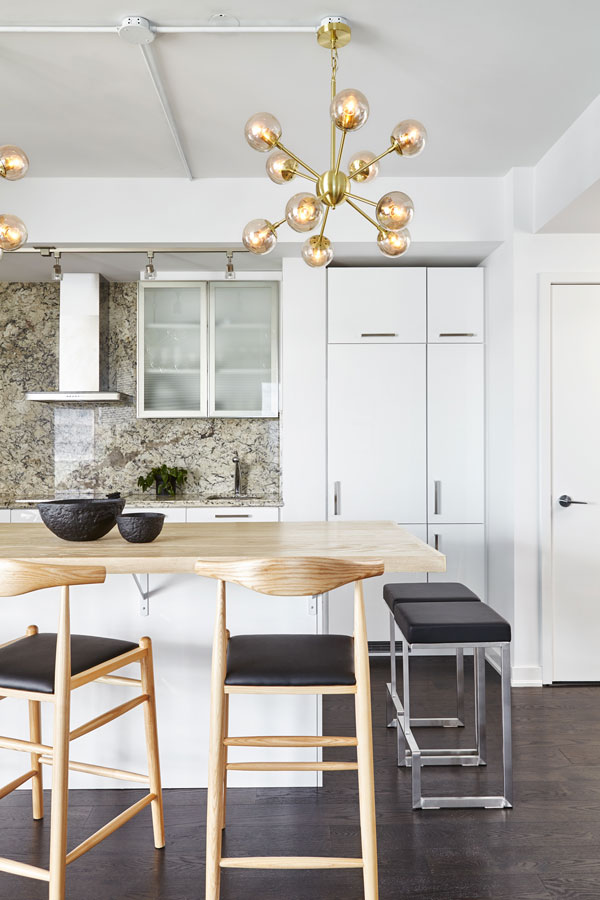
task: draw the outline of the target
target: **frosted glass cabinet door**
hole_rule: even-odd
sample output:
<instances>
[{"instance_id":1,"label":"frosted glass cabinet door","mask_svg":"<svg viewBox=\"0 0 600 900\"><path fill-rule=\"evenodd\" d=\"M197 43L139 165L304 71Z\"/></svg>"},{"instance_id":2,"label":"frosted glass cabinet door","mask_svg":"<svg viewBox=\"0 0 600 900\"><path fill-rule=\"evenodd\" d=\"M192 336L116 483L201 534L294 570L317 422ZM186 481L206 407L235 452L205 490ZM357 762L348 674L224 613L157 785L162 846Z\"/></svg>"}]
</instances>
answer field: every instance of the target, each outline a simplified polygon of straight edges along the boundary
<instances>
[{"instance_id":1,"label":"frosted glass cabinet door","mask_svg":"<svg viewBox=\"0 0 600 900\"><path fill-rule=\"evenodd\" d=\"M212 282L210 286L209 317L209 338L210 354L209 377L209 416L260 417L277 417L279 405L278 374L278 284L273 282Z\"/></svg>"},{"instance_id":2,"label":"frosted glass cabinet door","mask_svg":"<svg viewBox=\"0 0 600 900\"><path fill-rule=\"evenodd\" d=\"M195 417L207 415L207 400L206 287L204 283L161 282L154 284L139 284L140 298L138 317L138 415L142 417Z\"/></svg>"}]
</instances>

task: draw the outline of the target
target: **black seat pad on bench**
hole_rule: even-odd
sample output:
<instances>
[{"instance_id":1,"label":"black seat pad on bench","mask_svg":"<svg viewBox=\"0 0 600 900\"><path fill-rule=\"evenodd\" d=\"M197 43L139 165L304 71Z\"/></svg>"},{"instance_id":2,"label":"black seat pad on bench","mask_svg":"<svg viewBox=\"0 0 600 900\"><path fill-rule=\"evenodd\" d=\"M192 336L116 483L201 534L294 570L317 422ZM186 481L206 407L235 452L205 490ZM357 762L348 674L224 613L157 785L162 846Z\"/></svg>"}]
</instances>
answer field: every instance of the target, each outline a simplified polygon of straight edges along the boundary
<instances>
[{"instance_id":1,"label":"black seat pad on bench","mask_svg":"<svg viewBox=\"0 0 600 900\"><path fill-rule=\"evenodd\" d=\"M54 690L56 648L57 635L50 633L42 633L20 639L0 649L0 695L2 687L6 688L52 694ZM122 640L84 635L71 635L71 674L76 675L87 670L137 648L138 644Z\"/></svg>"},{"instance_id":2,"label":"black seat pad on bench","mask_svg":"<svg viewBox=\"0 0 600 900\"><path fill-rule=\"evenodd\" d=\"M509 623L493 609L483 603L474 603L470 601L398 602L394 608L394 617L402 633L409 643L434 643L465 644L485 642L503 643L511 640L511 629Z\"/></svg>"},{"instance_id":3,"label":"black seat pad on bench","mask_svg":"<svg viewBox=\"0 0 600 900\"><path fill-rule=\"evenodd\" d=\"M393 583L385 584L383 590L383 598L393 613L396 602L458 601L481 601L477 595L462 583L448 582L438 582L434 583Z\"/></svg>"}]
</instances>

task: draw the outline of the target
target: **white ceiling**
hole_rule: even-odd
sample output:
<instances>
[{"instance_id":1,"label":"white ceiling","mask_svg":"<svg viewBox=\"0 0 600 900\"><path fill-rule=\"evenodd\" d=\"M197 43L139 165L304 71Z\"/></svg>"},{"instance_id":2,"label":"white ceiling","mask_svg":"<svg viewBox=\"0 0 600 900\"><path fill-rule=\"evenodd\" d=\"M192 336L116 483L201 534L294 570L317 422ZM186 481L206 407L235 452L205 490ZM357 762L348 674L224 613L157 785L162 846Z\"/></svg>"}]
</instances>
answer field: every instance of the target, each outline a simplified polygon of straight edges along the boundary
<instances>
[{"instance_id":1,"label":"white ceiling","mask_svg":"<svg viewBox=\"0 0 600 900\"><path fill-rule=\"evenodd\" d=\"M409 115L421 118L430 132L427 152L415 160L385 160L382 171L409 175L502 175L514 165L533 165L600 91L600 2L594 0L509 0L494 4L480 0L347 0L332 7L324 0L256 0L225 8L244 24L314 25L326 14L344 14L353 24L353 43L340 52L339 86L360 87L371 101L371 118L361 133L348 141L348 150L385 148L392 125ZM139 50L111 34L4 34L0 36L0 79L5 87L0 102L0 141L22 145L31 157L31 176L177 176L183 172ZM153 45L195 178L262 176L265 157L250 150L243 139L242 126L252 113L266 108L282 120L285 142L320 170L327 162L329 60L312 35L159 35ZM62 24L117 25L127 14L143 15L159 25L204 24L220 7L202 0L145 0L135 6L123 0L62 0L49 6L46 0L30 0L26 3L2 4L0 24Z\"/></svg>"}]
</instances>

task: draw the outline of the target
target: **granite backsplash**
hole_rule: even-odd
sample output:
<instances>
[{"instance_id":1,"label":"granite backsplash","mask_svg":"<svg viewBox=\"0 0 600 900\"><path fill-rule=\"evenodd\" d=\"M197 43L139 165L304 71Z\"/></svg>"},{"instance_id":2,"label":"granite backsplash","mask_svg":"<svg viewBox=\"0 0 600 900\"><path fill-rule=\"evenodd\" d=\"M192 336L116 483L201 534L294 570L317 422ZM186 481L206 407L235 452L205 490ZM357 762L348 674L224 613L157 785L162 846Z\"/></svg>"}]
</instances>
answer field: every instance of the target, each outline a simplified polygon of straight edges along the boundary
<instances>
[{"instance_id":1,"label":"granite backsplash","mask_svg":"<svg viewBox=\"0 0 600 900\"><path fill-rule=\"evenodd\" d=\"M25 392L55 390L58 383L59 284L49 283L0 283L0 499L50 496L54 494L119 490L124 494L137 494L137 477L162 462L189 469L185 494L197 496L233 490L233 455L238 451L242 466L243 489L248 494L280 495L279 421L272 419L137 419L135 406L137 317L137 285L133 283L111 283L109 287L109 364L111 389L126 392L131 398L122 403L80 404L34 402L25 400Z\"/></svg>"}]
</instances>

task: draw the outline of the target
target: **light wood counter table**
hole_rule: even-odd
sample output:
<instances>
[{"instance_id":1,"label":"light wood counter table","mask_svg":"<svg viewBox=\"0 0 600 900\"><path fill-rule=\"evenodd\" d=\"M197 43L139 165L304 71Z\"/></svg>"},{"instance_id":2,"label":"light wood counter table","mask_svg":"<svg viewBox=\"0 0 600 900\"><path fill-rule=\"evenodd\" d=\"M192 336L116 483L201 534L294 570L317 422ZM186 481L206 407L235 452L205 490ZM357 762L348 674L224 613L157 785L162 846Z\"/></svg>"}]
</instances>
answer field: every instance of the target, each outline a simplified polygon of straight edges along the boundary
<instances>
[{"instance_id":1,"label":"light wood counter table","mask_svg":"<svg viewBox=\"0 0 600 900\"><path fill-rule=\"evenodd\" d=\"M339 522L259 522L166 524L159 538L148 544L133 544L125 542L115 527L105 538L91 542L66 542L56 537L42 524L0 524L0 557L59 564L83 564L104 566L108 573L120 574L173 573L193 573L196 560L212 558L263 558L293 556L382 559L388 572L445 572L445 556L393 522Z\"/></svg>"}]
</instances>

